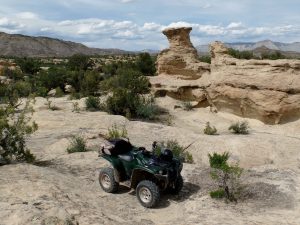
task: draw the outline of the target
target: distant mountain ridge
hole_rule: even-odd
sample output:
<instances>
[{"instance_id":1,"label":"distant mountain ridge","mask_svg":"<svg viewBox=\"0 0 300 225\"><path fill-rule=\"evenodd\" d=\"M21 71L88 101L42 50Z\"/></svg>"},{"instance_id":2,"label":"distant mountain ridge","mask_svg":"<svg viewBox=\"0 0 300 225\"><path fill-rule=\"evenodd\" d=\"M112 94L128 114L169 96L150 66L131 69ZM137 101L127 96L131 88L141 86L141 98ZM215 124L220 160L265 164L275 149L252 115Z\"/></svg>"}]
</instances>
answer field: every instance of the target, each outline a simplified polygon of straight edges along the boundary
<instances>
[{"instance_id":1,"label":"distant mountain ridge","mask_svg":"<svg viewBox=\"0 0 300 225\"><path fill-rule=\"evenodd\" d=\"M117 54L127 54L132 52L122 50L118 49L108 49L90 48L82 44L53 38L45 37L37 37L29 36L18 34L8 34L0 31L0 56L26 57L67 57L71 56L75 54L94 55Z\"/></svg>"},{"instance_id":2,"label":"distant mountain ridge","mask_svg":"<svg viewBox=\"0 0 300 225\"><path fill-rule=\"evenodd\" d=\"M285 52L295 52L300 53L300 42L288 43L274 42L270 40L262 40L264 41L254 42L245 42L229 43L225 43L226 46L240 51L252 51L256 49L261 47L265 47L271 50L275 50ZM209 51L209 46L208 44L206 45L200 45L196 47L200 54L203 53L208 53Z\"/></svg>"}]
</instances>

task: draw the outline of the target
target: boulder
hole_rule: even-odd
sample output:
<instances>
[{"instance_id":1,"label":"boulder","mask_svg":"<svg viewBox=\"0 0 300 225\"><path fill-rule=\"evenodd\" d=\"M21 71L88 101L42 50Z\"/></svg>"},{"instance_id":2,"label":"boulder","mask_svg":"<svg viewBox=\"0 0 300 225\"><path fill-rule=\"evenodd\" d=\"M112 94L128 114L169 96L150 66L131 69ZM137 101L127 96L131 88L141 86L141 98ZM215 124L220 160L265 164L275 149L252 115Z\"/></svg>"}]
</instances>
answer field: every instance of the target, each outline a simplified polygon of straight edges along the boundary
<instances>
[{"instance_id":1,"label":"boulder","mask_svg":"<svg viewBox=\"0 0 300 225\"><path fill-rule=\"evenodd\" d=\"M66 84L64 88L66 93L72 93L74 90L75 89L71 86L73 85Z\"/></svg>"},{"instance_id":2,"label":"boulder","mask_svg":"<svg viewBox=\"0 0 300 225\"><path fill-rule=\"evenodd\" d=\"M49 96L54 97L56 94L56 89L52 89L46 94Z\"/></svg>"}]
</instances>

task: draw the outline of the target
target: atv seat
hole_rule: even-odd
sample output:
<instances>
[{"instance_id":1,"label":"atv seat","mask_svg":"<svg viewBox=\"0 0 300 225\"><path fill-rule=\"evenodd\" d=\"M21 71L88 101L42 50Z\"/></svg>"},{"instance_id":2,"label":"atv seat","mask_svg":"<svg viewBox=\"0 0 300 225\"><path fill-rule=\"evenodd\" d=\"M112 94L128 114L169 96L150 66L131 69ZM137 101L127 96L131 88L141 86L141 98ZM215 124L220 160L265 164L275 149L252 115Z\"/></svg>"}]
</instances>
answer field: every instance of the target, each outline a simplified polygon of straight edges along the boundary
<instances>
[{"instance_id":1,"label":"atv seat","mask_svg":"<svg viewBox=\"0 0 300 225\"><path fill-rule=\"evenodd\" d=\"M118 155L119 158L125 161L129 162L133 160L135 158L130 154L125 154L121 155Z\"/></svg>"}]
</instances>

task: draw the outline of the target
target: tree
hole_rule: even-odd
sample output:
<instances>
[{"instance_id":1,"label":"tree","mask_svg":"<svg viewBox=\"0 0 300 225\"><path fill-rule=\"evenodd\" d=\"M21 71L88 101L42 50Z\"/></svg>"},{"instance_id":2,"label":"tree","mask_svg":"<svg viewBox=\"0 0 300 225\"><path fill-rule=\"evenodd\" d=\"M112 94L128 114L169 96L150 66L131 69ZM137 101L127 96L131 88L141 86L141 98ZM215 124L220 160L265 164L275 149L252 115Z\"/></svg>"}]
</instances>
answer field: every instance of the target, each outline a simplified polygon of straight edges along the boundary
<instances>
[{"instance_id":1,"label":"tree","mask_svg":"<svg viewBox=\"0 0 300 225\"><path fill-rule=\"evenodd\" d=\"M22 109L17 109L20 104L14 105L8 104L8 105L0 107L0 160L5 163L9 163L13 161L23 161L30 162L34 161L35 157L26 146L26 137L28 136L37 130L37 124L33 122L32 124L29 123L31 118L27 114L33 111L30 105L30 99L25 103L25 107Z\"/></svg>"},{"instance_id":2,"label":"tree","mask_svg":"<svg viewBox=\"0 0 300 225\"><path fill-rule=\"evenodd\" d=\"M40 69L41 64L40 61L32 58L20 58L22 59L17 59L16 62L20 67L23 73L32 75L37 73Z\"/></svg>"},{"instance_id":3,"label":"tree","mask_svg":"<svg viewBox=\"0 0 300 225\"><path fill-rule=\"evenodd\" d=\"M93 62L90 59L90 57L82 54L76 54L72 56L69 59L68 64L67 62L67 67L71 70L79 71L82 70L86 71L86 70L91 68L93 66Z\"/></svg>"},{"instance_id":4,"label":"tree","mask_svg":"<svg viewBox=\"0 0 300 225\"><path fill-rule=\"evenodd\" d=\"M156 71L155 64L154 60L152 58L149 53L145 52L146 53L140 53L137 60L136 64L139 71L141 71L144 75L148 76L152 76L154 75Z\"/></svg>"}]
</instances>

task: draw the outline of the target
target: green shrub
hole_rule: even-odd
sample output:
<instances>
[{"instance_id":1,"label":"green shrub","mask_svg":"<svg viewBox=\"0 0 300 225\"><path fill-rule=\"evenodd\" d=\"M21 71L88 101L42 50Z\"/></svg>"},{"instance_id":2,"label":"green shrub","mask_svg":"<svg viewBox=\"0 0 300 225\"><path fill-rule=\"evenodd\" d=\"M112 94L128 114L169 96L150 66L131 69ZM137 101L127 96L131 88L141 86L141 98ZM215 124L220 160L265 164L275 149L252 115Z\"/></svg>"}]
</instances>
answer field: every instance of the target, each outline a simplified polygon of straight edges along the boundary
<instances>
[{"instance_id":1,"label":"green shrub","mask_svg":"<svg viewBox=\"0 0 300 225\"><path fill-rule=\"evenodd\" d=\"M156 70L155 64L155 60L153 59L152 58L149 53L140 53L137 60L136 64L139 71L143 74L147 76L153 76L155 74Z\"/></svg>"},{"instance_id":2,"label":"green shrub","mask_svg":"<svg viewBox=\"0 0 300 225\"><path fill-rule=\"evenodd\" d=\"M92 96L96 95L99 90L99 84L102 79L102 77L98 72L94 71L87 71L84 73L84 77L81 83L81 90L80 90L85 96L92 95Z\"/></svg>"},{"instance_id":3,"label":"green shrub","mask_svg":"<svg viewBox=\"0 0 300 225\"><path fill-rule=\"evenodd\" d=\"M91 111L97 111L101 110L101 103L99 97L98 97L91 96L87 97L85 101L86 109L86 110Z\"/></svg>"},{"instance_id":4,"label":"green shrub","mask_svg":"<svg viewBox=\"0 0 300 225\"><path fill-rule=\"evenodd\" d=\"M55 88L60 87L60 89L64 89L65 81L65 77L67 73L67 72L65 68L57 67L51 67L46 71L40 71L40 72L35 78L33 81L34 83L36 79L37 84L38 82L38 86L44 87L48 89L48 91Z\"/></svg>"},{"instance_id":5,"label":"green shrub","mask_svg":"<svg viewBox=\"0 0 300 225\"><path fill-rule=\"evenodd\" d=\"M136 110L137 108L140 104L140 96L126 89L118 88L113 91L112 95L107 98L106 103L106 108L109 113L116 115L122 115L128 117L128 118L133 117L136 115Z\"/></svg>"},{"instance_id":6,"label":"green shrub","mask_svg":"<svg viewBox=\"0 0 300 225\"><path fill-rule=\"evenodd\" d=\"M223 189L219 189L215 191L211 191L210 194L211 198L215 198L220 199L225 197L225 193Z\"/></svg>"},{"instance_id":7,"label":"green shrub","mask_svg":"<svg viewBox=\"0 0 300 225\"><path fill-rule=\"evenodd\" d=\"M228 152L224 152L223 154L213 153L213 155L209 154L209 161L211 169L211 175L212 179L216 180L218 188L218 190L211 192L211 196L214 197L218 196L221 197L222 195L221 190L223 190L224 194L223 196L230 201L237 201L237 195L240 187L239 180L240 177L243 171L244 170L237 165L239 164L233 165L234 166L228 164L229 154Z\"/></svg>"},{"instance_id":8,"label":"green shrub","mask_svg":"<svg viewBox=\"0 0 300 225\"><path fill-rule=\"evenodd\" d=\"M16 60L16 62L20 67L23 73L28 74L32 74L30 75L36 74L39 70L40 72L40 64L41 66L40 60L38 60L31 58L20 58Z\"/></svg>"},{"instance_id":9,"label":"green shrub","mask_svg":"<svg viewBox=\"0 0 300 225\"><path fill-rule=\"evenodd\" d=\"M64 93L60 87L58 87L54 90L56 91L55 96L56 97L63 97L64 95Z\"/></svg>"},{"instance_id":10,"label":"green shrub","mask_svg":"<svg viewBox=\"0 0 300 225\"><path fill-rule=\"evenodd\" d=\"M42 87L37 87L35 91L36 96L45 97L47 96L48 91L49 90L45 87L40 86Z\"/></svg>"},{"instance_id":11,"label":"green shrub","mask_svg":"<svg viewBox=\"0 0 300 225\"><path fill-rule=\"evenodd\" d=\"M211 64L211 56L202 56L199 58L201 62L205 62Z\"/></svg>"},{"instance_id":12,"label":"green shrub","mask_svg":"<svg viewBox=\"0 0 300 225\"><path fill-rule=\"evenodd\" d=\"M16 83L12 84L13 86L13 88L17 93L19 97L27 97L31 94L32 90L31 85L29 82L23 81L17 81Z\"/></svg>"},{"instance_id":13,"label":"green shrub","mask_svg":"<svg viewBox=\"0 0 300 225\"><path fill-rule=\"evenodd\" d=\"M193 110L193 106L191 102L187 101L186 101L182 103L183 108L185 111L189 111Z\"/></svg>"},{"instance_id":14,"label":"green shrub","mask_svg":"<svg viewBox=\"0 0 300 225\"><path fill-rule=\"evenodd\" d=\"M31 118L27 115L33 111L30 100L25 103L25 107L19 110L17 106L8 104L0 107L0 161L4 161L4 163L9 163L15 161L19 161L34 162L35 158L26 145L26 138L31 134L35 132L38 128L37 124L33 121L30 125Z\"/></svg>"},{"instance_id":15,"label":"green shrub","mask_svg":"<svg viewBox=\"0 0 300 225\"><path fill-rule=\"evenodd\" d=\"M84 138L81 136L76 135L72 136L70 140L70 144L68 148L67 147L67 152L70 153L80 152L84 152L88 151L87 147L86 146L86 142Z\"/></svg>"},{"instance_id":16,"label":"green shrub","mask_svg":"<svg viewBox=\"0 0 300 225\"><path fill-rule=\"evenodd\" d=\"M249 51L242 51L236 50L232 48L229 48L228 50L228 54L235 58L240 59L247 59L247 60L255 58L255 55L254 57L253 52Z\"/></svg>"},{"instance_id":17,"label":"green shrub","mask_svg":"<svg viewBox=\"0 0 300 225\"><path fill-rule=\"evenodd\" d=\"M231 125L228 129L229 130L230 130L235 134L242 134L244 135L249 133L249 126L247 121L243 121L241 122L237 122Z\"/></svg>"},{"instance_id":18,"label":"green shrub","mask_svg":"<svg viewBox=\"0 0 300 225\"><path fill-rule=\"evenodd\" d=\"M173 153L173 155L181 160L186 163L192 163L194 162L192 154L185 150L187 149L180 145L179 144L177 140L168 140L167 143L163 142L158 143L155 149L154 150L154 154L158 156L159 156L164 149L170 149Z\"/></svg>"},{"instance_id":19,"label":"green shrub","mask_svg":"<svg viewBox=\"0 0 300 225\"><path fill-rule=\"evenodd\" d=\"M119 68L117 71L117 75L105 80L101 83L101 89L103 90L112 91L116 89L126 89L136 94L144 94L149 93L150 89L149 87L150 85L148 79L144 76L138 71L131 68Z\"/></svg>"},{"instance_id":20,"label":"green shrub","mask_svg":"<svg viewBox=\"0 0 300 225\"><path fill-rule=\"evenodd\" d=\"M126 138L128 138L128 133L125 125L124 125L121 127L120 128L117 124L113 124L115 125L112 125L112 127L108 128L108 134L106 136L107 139Z\"/></svg>"},{"instance_id":21,"label":"green shrub","mask_svg":"<svg viewBox=\"0 0 300 225\"><path fill-rule=\"evenodd\" d=\"M82 70L87 71L85 70L89 69L93 66L93 62L90 59L90 57L82 54L74 54L76 55L71 56L68 61L67 66L70 70L78 71Z\"/></svg>"},{"instance_id":22,"label":"green shrub","mask_svg":"<svg viewBox=\"0 0 300 225\"><path fill-rule=\"evenodd\" d=\"M206 126L204 129L204 134L210 135L214 135L217 134L217 130L214 126L210 126L210 123L208 122L207 121Z\"/></svg>"},{"instance_id":23,"label":"green shrub","mask_svg":"<svg viewBox=\"0 0 300 225\"><path fill-rule=\"evenodd\" d=\"M155 101L153 97L152 96L148 97L144 97L140 96L140 102L137 107L136 110L136 116L139 118L149 120L153 120L157 119L157 116L160 112L159 108L156 104L155 106Z\"/></svg>"}]
</instances>

